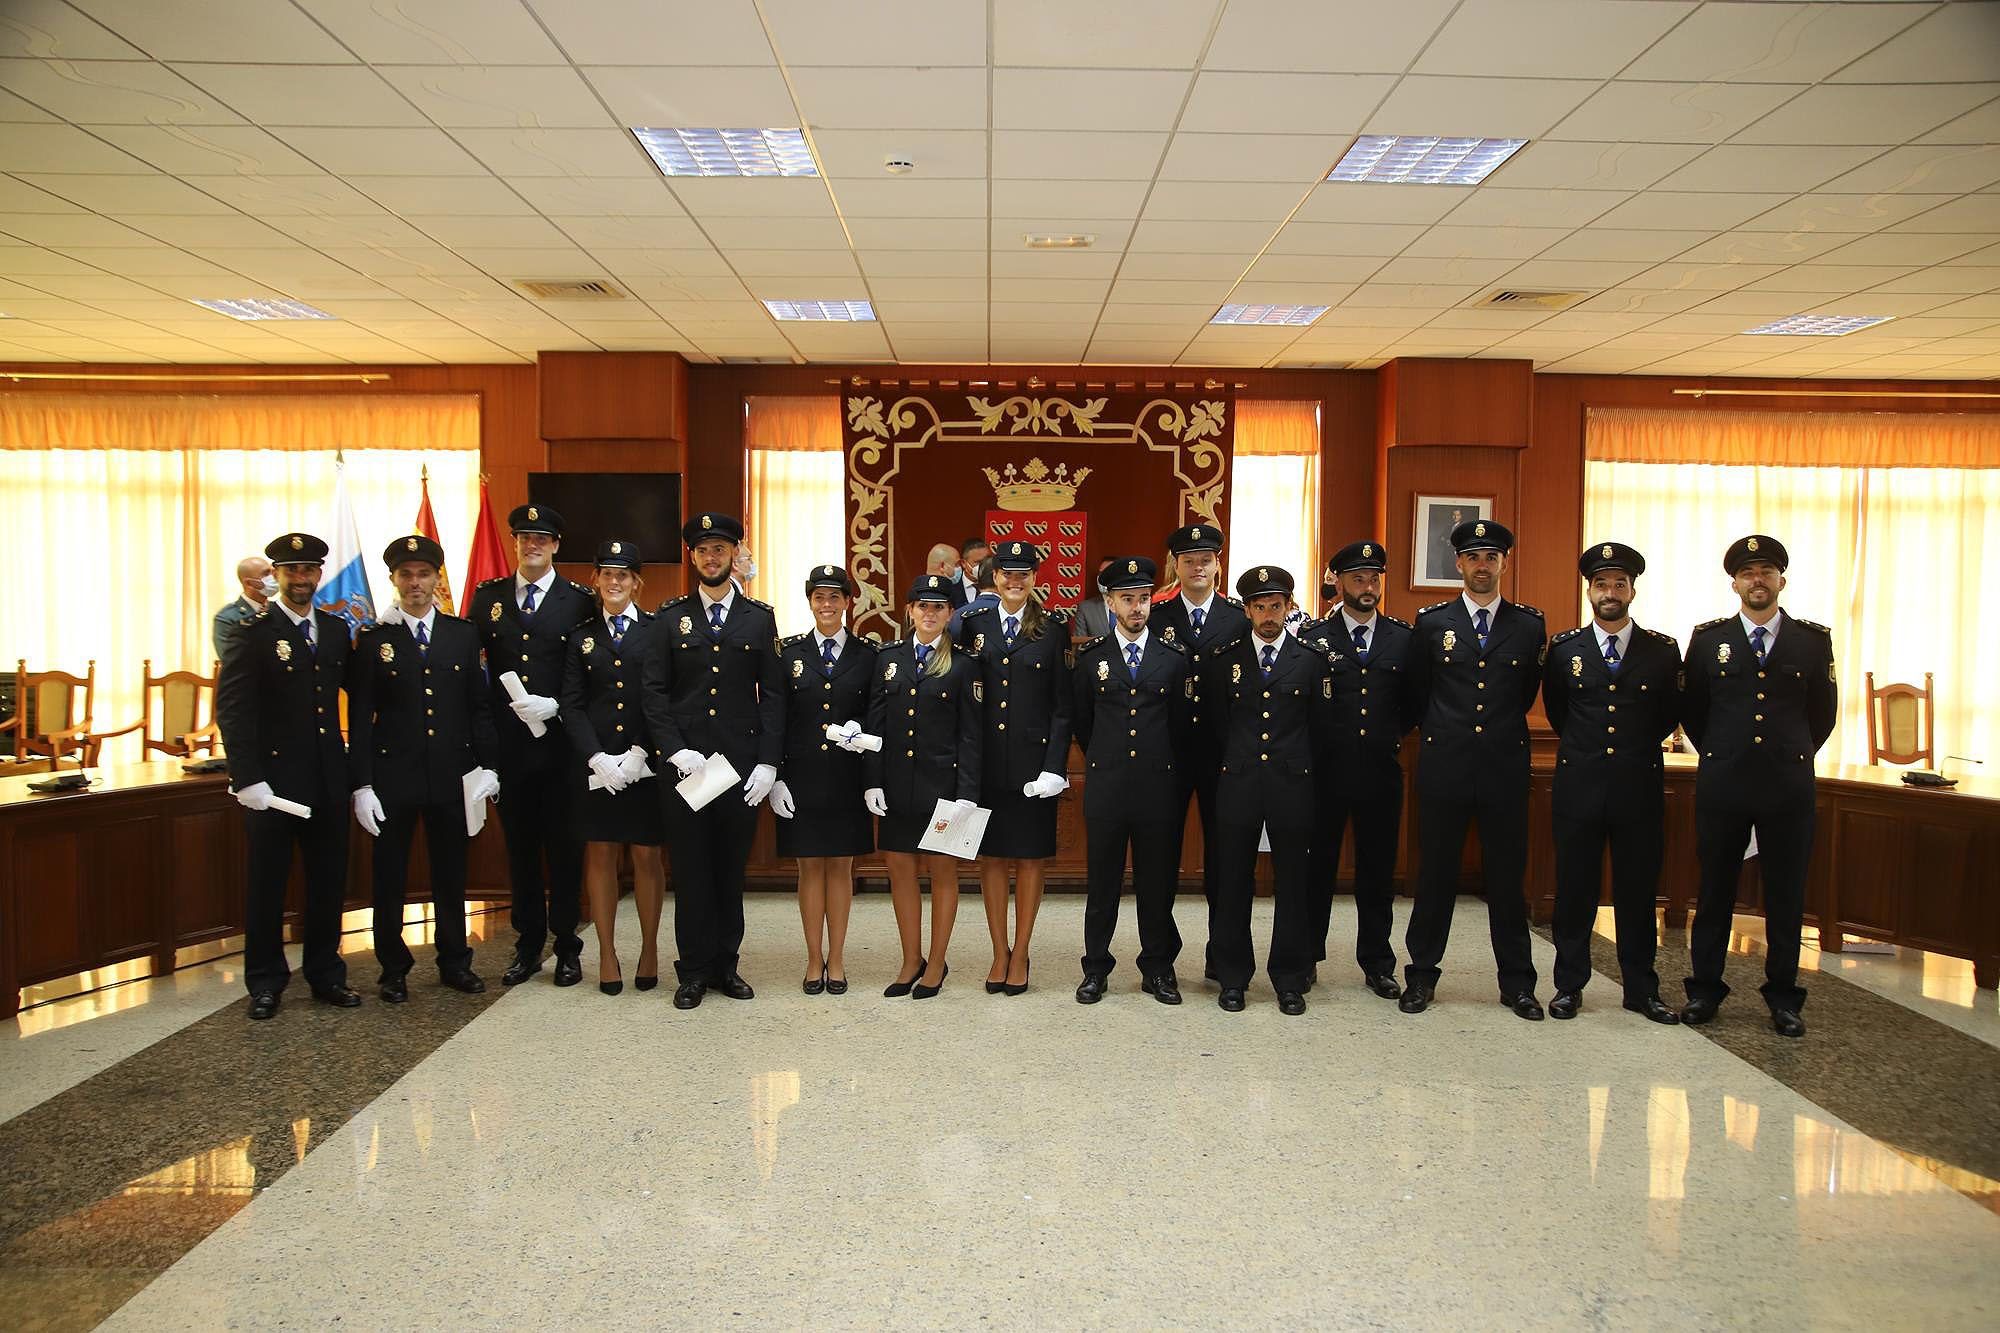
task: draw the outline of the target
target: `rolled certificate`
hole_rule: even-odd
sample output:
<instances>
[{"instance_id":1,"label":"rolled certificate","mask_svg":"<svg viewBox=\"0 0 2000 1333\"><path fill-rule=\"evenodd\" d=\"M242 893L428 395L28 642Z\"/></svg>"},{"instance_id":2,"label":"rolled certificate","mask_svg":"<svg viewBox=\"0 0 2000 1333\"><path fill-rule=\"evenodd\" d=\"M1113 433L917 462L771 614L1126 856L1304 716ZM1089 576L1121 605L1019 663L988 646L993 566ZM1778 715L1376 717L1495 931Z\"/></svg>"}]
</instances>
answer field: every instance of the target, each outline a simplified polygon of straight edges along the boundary
<instances>
[{"instance_id":1,"label":"rolled certificate","mask_svg":"<svg viewBox=\"0 0 2000 1333\"><path fill-rule=\"evenodd\" d=\"M527 699L529 695L516 672L509 670L501 674L499 678L511 700L518 703ZM547 729L544 723L530 719L523 719L524 723L534 737L540 738L545 734Z\"/></svg>"},{"instance_id":2,"label":"rolled certificate","mask_svg":"<svg viewBox=\"0 0 2000 1333\"><path fill-rule=\"evenodd\" d=\"M301 819L310 819L312 811L309 806L274 795L268 798L267 808L285 813Z\"/></svg>"},{"instance_id":3,"label":"rolled certificate","mask_svg":"<svg viewBox=\"0 0 2000 1333\"><path fill-rule=\"evenodd\" d=\"M825 724L824 730L830 738L864 751L879 751L882 747L882 739L857 729L849 731L844 724Z\"/></svg>"}]
</instances>

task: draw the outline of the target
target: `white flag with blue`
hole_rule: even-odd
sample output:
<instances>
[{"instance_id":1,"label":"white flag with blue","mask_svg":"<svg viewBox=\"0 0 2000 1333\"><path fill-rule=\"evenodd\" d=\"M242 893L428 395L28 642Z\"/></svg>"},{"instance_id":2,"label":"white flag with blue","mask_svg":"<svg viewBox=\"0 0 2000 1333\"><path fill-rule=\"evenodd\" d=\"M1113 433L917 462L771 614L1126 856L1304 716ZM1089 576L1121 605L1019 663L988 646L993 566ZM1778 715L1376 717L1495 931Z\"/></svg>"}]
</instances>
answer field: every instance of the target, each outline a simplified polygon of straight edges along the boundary
<instances>
[{"instance_id":1,"label":"white flag with blue","mask_svg":"<svg viewBox=\"0 0 2000 1333\"><path fill-rule=\"evenodd\" d=\"M336 462L335 517L326 567L329 572L318 589L315 600L318 608L348 621L351 635L376 618L365 558L361 549L357 521L344 485L344 464Z\"/></svg>"}]
</instances>

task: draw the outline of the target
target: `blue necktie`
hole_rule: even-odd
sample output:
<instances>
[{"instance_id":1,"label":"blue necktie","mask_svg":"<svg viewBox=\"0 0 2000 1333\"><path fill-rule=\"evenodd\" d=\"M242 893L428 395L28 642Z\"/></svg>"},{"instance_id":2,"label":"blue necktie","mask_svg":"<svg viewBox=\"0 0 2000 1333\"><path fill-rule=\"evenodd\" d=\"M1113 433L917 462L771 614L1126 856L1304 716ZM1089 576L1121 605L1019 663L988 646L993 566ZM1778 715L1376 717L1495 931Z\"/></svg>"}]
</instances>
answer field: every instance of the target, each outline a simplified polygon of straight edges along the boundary
<instances>
[{"instance_id":1,"label":"blue necktie","mask_svg":"<svg viewBox=\"0 0 2000 1333\"><path fill-rule=\"evenodd\" d=\"M709 609L709 630L711 637L719 639L722 629L722 622L723 608L721 603L713 603Z\"/></svg>"},{"instance_id":2,"label":"blue necktie","mask_svg":"<svg viewBox=\"0 0 2000 1333\"><path fill-rule=\"evenodd\" d=\"M1365 665L1369 651L1367 643L1368 626L1357 626L1351 631L1357 656Z\"/></svg>"},{"instance_id":3,"label":"blue necktie","mask_svg":"<svg viewBox=\"0 0 2000 1333\"><path fill-rule=\"evenodd\" d=\"M1276 646L1272 644L1267 644L1262 648L1261 653L1260 665L1263 676L1267 681L1274 667L1274 662Z\"/></svg>"},{"instance_id":4,"label":"blue necktie","mask_svg":"<svg viewBox=\"0 0 2000 1333\"><path fill-rule=\"evenodd\" d=\"M1017 617L1010 615L1004 621L1004 632L1007 646L1011 648L1014 644L1018 629L1019 622Z\"/></svg>"},{"instance_id":5,"label":"blue necktie","mask_svg":"<svg viewBox=\"0 0 2000 1333\"><path fill-rule=\"evenodd\" d=\"M1614 676L1618 673L1622 661L1618 648L1618 639L1615 635L1607 638L1604 654L1605 663L1610 673Z\"/></svg>"},{"instance_id":6,"label":"blue necktie","mask_svg":"<svg viewBox=\"0 0 2000 1333\"><path fill-rule=\"evenodd\" d=\"M531 583L526 586L520 608L524 616L534 613L536 598L539 590L536 584Z\"/></svg>"},{"instance_id":7,"label":"blue necktie","mask_svg":"<svg viewBox=\"0 0 2000 1333\"><path fill-rule=\"evenodd\" d=\"M1489 635L1489 611L1483 608L1477 611L1475 619L1475 628L1482 652L1487 646Z\"/></svg>"},{"instance_id":8,"label":"blue necktie","mask_svg":"<svg viewBox=\"0 0 2000 1333\"><path fill-rule=\"evenodd\" d=\"M836 649L835 642L830 638L824 640L822 644L823 669L826 676L830 678L833 673L836 657Z\"/></svg>"},{"instance_id":9,"label":"blue necktie","mask_svg":"<svg viewBox=\"0 0 2000 1333\"><path fill-rule=\"evenodd\" d=\"M925 666L933 650L933 646L919 643L914 648L916 662L920 670Z\"/></svg>"},{"instance_id":10,"label":"blue necktie","mask_svg":"<svg viewBox=\"0 0 2000 1333\"><path fill-rule=\"evenodd\" d=\"M614 646L621 645L627 626L626 616L619 614L613 616L611 620L612 633Z\"/></svg>"},{"instance_id":11,"label":"blue necktie","mask_svg":"<svg viewBox=\"0 0 2000 1333\"><path fill-rule=\"evenodd\" d=\"M316 647L314 639L312 618L306 618L298 623L308 655L316 658Z\"/></svg>"},{"instance_id":12,"label":"blue necktie","mask_svg":"<svg viewBox=\"0 0 2000 1333\"><path fill-rule=\"evenodd\" d=\"M1129 643L1126 647L1126 652L1129 676L1132 682L1136 683L1139 673L1141 646L1137 643Z\"/></svg>"},{"instance_id":13,"label":"blue necktie","mask_svg":"<svg viewBox=\"0 0 2000 1333\"><path fill-rule=\"evenodd\" d=\"M1198 636L1202 633L1206 612L1201 609L1194 609L1190 611L1191 630L1194 635Z\"/></svg>"},{"instance_id":14,"label":"blue necktie","mask_svg":"<svg viewBox=\"0 0 2000 1333\"><path fill-rule=\"evenodd\" d=\"M419 621L414 626L414 635L421 655L426 661L428 654L429 636L423 622Z\"/></svg>"},{"instance_id":15,"label":"blue necktie","mask_svg":"<svg viewBox=\"0 0 2000 1333\"><path fill-rule=\"evenodd\" d=\"M1765 664L1767 654L1766 641L1766 629L1762 626L1756 626L1750 636L1753 649L1757 655L1760 666Z\"/></svg>"}]
</instances>

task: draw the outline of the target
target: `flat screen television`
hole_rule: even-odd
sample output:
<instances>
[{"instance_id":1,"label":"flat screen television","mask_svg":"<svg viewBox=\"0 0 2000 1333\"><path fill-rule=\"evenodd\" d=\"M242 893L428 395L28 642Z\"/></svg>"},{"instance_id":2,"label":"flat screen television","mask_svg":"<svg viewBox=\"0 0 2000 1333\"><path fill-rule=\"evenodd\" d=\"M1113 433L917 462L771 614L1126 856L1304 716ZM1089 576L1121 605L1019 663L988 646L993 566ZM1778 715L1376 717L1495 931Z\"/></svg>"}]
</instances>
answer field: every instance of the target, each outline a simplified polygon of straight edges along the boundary
<instances>
[{"instance_id":1,"label":"flat screen television","mask_svg":"<svg viewBox=\"0 0 2000 1333\"><path fill-rule=\"evenodd\" d=\"M565 529L559 562L591 562L601 541L616 539L637 541L647 564L679 564L683 555L680 538L682 477L677 473L529 473L529 503L546 504L562 515Z\"/></svg>"}]
</instances>

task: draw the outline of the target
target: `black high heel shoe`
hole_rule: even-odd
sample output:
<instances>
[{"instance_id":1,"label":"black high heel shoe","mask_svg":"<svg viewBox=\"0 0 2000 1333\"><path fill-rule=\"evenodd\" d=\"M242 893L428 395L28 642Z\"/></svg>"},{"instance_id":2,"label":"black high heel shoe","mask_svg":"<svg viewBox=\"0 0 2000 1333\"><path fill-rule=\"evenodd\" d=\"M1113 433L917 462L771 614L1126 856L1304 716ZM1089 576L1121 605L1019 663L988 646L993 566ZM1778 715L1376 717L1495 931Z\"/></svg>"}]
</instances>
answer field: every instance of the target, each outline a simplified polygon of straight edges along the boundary
<instances>
[{"instance_id":1,"label":"black high heel shoe","mask_svg":"<svg viewBox=\"0 0 2000 1333\"><path fill-rule=\"evenodd\" d=\"M822 973L818 976L805 979L802 985L803 993L809 996L816 996L824 992L826 981L826 970L823 966Z\"/></svg>"},{"instance_id":2,"label":"black high heel shoe","mask_svg":"<svg viewBox=\"0 0 2000 1333\"><path fill-rule=\"evenodd\" d=\"M883 991L884 998L897 998L910 994L915 982L927 968L927 961L920 957L917 972L912 978L906 981L895 981Z\"/></svg>"},{"instance_id":3,"label":"black high heel shoe","mask_svg":"<svg viewBox=\"0 0 2000 1333\"><path fill-rule=\"evenodd\" d=\"M1032 964L1030 960L1024 967L1024 981L1017 986L1011 983L1004 984L1004 993L1010 996L1017 996L1026 992L1028 988L1028 979L1031 973Z\"/></svg>"},{"instance_id":4,"label":"black high heel shoe","mask_svg":"<svg viewBox=\"0 0 2000 1333\"><path fill-rule=\"evenodd\" d=\"M833 979L823 971L826 993L837 996L846 994L849 988L849 984L846 978Z\"/></svg>"},{"instance_id":5,"label":"black high heel shoe","mask_svg":"<svg viewBox=\"0 0 2000 1333\"><path fill-rule=\"evenodd\" d=\"M622 992L624 983L622 979L602 980L598 983L598 988L603 995L610 996L616 996Z\"/></svg>"},{"instance_id":6,"label":"black high heel shoe","mask_svg":"<svg viewBox=\"0 0 2000 1333\"><path fill-rule=\"evenodd\" d=\"M938 985L934 986L925 986L921 984L913 984L911 995L913 999L923 999L932 998L939 994L945 981L949 975L949 965L947 961L943 968Z\"/></svg>"},{"instance_id":7,"label":"black high heel shoe","mask_svg":"<svg viewBox=\"0 0 2000 1333\"><path fill-rule=\"evenodd\" d=\"M659 978L657 974L650 976L638 975L633 979L635 988L639 991L652 991L659 983Z\"/></svg>"}]
</instances>

